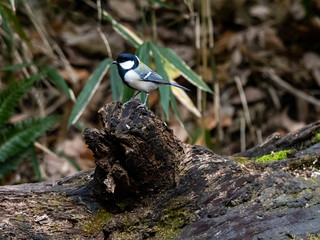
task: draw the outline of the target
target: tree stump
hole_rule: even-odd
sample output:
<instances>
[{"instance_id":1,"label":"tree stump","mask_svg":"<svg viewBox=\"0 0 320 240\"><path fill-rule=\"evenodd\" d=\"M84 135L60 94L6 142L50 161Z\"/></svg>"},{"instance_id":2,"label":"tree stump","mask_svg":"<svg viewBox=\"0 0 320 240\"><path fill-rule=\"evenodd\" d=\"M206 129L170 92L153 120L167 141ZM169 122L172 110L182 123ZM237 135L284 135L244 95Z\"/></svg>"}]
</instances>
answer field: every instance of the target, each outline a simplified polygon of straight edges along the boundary
<instances>
[{"instance_id":1,"label":"tree stump","mask_svg":"<svg viewBox=\"0 0 320 240\"><path fill-rule=\"evenodd\" d=\"M86 129L84 133L87 144L94 154L96 166L94 177L96 181L100 183L100 189L102 194L107 198L115 198L122 199L128 197L136 197L173 188L176 184L177 170L179 157L183 154L182 144L173 134L171 129L151 112L141 108L137 108L140 102L136 101L124 108L118 103L111 104L104 107L99 110L100 117L103 125L103 130L99 131L96 129Z\"/></svg>"},{"instance_id":2,"label":"tree stump","mask_svg":"<svg viewBox=\"0 0 320 240\"><path fill-rule=\"evenodd\" d=\"M255 148L231 157L220 156L201 146L193 146L181 143L167 126L149 110L136 108L139 102L133 102L124 107L118 103L112 103L105 106L99 111L102 122L103 129L86 129L84 135L89 147L94 154L97 167L93 170L85 171L61 180L50 182L0 187L0 239L232 239L287 239L320 233L320 179L312 174L315 168L319 169L320 145L319 140L320 122L312 124L296 132L280 138L275 135L263 144ZM286 159L264 164L256 164L251 158L275 151L289 148L294 150Z\"/></svg>"}]
</instances>

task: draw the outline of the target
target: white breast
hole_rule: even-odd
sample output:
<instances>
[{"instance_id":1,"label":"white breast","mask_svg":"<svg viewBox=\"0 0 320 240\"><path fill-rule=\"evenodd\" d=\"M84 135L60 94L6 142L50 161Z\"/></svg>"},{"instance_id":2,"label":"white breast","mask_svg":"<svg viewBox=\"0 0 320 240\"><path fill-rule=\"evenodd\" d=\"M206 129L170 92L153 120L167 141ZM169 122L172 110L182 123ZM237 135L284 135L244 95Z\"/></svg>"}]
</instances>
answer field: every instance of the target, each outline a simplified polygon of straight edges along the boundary
<instances>
[{"instance_id":1,"label":"white breast","mask_svg":"<svg viewBox=\"0 0 320 240\"><path fill-rule=\"evenodd\" d=\"M140 77L137 73L132 70L130 70L125 74L124 79L130 87L143 92L149 92L158 88L158 84L151 82L143 80Z\"/></svg>"}]
</instances>

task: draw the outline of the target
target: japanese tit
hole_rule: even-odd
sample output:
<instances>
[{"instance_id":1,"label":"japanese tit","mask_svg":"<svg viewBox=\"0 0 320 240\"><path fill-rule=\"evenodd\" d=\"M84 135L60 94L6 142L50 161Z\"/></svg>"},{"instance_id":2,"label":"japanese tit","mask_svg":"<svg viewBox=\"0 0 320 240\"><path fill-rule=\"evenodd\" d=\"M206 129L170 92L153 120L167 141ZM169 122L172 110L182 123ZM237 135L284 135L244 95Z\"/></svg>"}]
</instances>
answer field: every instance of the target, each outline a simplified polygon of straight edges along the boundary
<instances>
[{"instance_id":1,"label":"japanese tit","mask_svg":"<svg viewBox=\"0 0 320 240\"><path fill-rule=\"evenodd\" d=\"M113 60L113 64L116 64L118 69L119 74L124 83L129 87L139 91L127 102L123 104L125 105L132 101L140 92L145 92L147 95L145 99L144 103L139 105L138 108L142 107L146 107L146 102L149 96L149 92L156 89L161 85L169 85L177 87L185 90L190 91L189 89L178 84L168 82L142 62L140 60L136 55L128 53L120 54L114 62Z\"/></svg>"}]
</instances>

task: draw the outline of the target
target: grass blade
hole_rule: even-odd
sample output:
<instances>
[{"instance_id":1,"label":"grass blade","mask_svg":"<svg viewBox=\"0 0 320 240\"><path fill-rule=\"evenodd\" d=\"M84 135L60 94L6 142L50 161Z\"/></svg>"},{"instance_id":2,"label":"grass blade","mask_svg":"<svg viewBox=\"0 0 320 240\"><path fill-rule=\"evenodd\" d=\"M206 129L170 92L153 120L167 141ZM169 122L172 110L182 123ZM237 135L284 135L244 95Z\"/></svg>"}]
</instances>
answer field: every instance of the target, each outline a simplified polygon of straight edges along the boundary
<instances>
[{"instance_id":1,"label":"grass blade","mask_svg":"<svg viewBox=\"0 0 320 240\"><path fill-rule=\"evenodd\" d=\"M106 60L102 61L92 74L79 95L77 101L74 106L71 113L68 123L68 126L75 124L76 122L82 114L85 109L85 108L93 96L99 86L102 79L112 63L112 59L104 59Z\"/></svg>"},{"instance_id":2,"label":"grass blade","mask_svg":"<svg viewBox=\"0 0 320 240\"><path fill-rule=\"evenodd\" d=\"M68 86L65 81L57 71L57 70L51 67L47 66L45 69L48 79L55 85L63 92L74 102L76 101L74 94L74 92Z\"/></svg>"},{"instance_id":3,"label":"grass blade","mask_svg":"<svg viewBox=\"0 0 320 240\"><path fill-rule=\"evenodd\" d=\"M2 67L0 70L3 71L12 71L22 68L24 68L29 67L35 64L32 63L23 63L19 64L15 64L8 66Z\"/></svg>"},{"instance_id":4,"label":"grass blade","mask_svg":"<svg viewBox=\"0 0 320 240\"><path fill-rule=\"evenodd\" d=\"M31 159L34 171L36 177L38 182L41 182L42 181L41 170L40 172L40 167L37 155L34 149L35 148L30 148L32 149L31 154Z\"/></svg>"},{"instance_id":5,"label":"grass blade","mask_svg":"<svg viewBox=\"0 0 320 240\"><path fill-rule=\"evenodd\" d=\"M60 157L62 157L69 161L70 163L76 170L81 171L82 169L77 162L74 157L69 156L63 152L59 151L51 150L55 153Z\"/></svg>"}]
</instances>

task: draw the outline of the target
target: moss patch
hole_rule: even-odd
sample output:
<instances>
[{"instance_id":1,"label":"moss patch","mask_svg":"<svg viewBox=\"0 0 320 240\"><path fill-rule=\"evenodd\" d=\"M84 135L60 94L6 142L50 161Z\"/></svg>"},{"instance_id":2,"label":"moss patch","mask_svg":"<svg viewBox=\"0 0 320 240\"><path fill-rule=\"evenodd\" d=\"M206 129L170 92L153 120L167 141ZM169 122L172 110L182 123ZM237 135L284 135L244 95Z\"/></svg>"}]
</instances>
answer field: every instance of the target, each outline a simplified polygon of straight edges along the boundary
<instances>
[{"instance_id":1,"label":"moss patch","mask_svg":"<svg viewBox=\"0 0 320 240\"><path fill-rule=\"evenodd\" d=\"M107 224L109 220L113 217L113 214L107 212L103 209L100 209L94 214L91 220L88 220L81 222L80 226L82 230L85 234L89 234L89 235L100 232L105 224Z\"/></svg>"},{"instance_id":2,"label":"moss patch","mask_svg":"<svg viewBox=\"0 0 320 240\"><path fill-rule=\"evenodd\" d=\"M256 163L257 162L261 162L263 163L275 161L285 159L287 158L287 154L293 151L291 150L284 150L282 151L276 152L262 156L263 157L256 158L254 159Z\"/></svg>"},{"instance_id":3,"label":"moss patch","mask_svg":"<svg viewBox=\"0 0 320 240\"><path fill-rule=\"evenodd\" d=\"M167 213L162 216L160 220L156 224L156 230L157 232L154 238L155 239L160 239L158 240L164 239L168 240L176 238L180 233L183 227L190 222L191 215L186 209L182 208L178 209L171 209L173 210L168 209Z\"/></svg>"},{"instance_id":4,"label":"moss patch","mask_svg":"<svg viewBox=\"0 0 320 240\"><path fill-rule=\"evenodd\" d=\"M288 239L297 240L320 240L320 233L316 234L311 234L307 233L305 237L306 238L302 238L295 236L297 235L291 235L293 236L289 238L288 236Z\"/></svg>"},{"instance_id":5,"label":"moss patch","mask_svg":"<svg viewBox=\"0 0 320 240\"><path fill-rule=\"evenodd\" d=\"M233 161L238 162L238 163L246 165L248 162L249 164L249 162L248 158L244 157L230 157Z\"/></svg>"},{"instance_id":6,"label":"moss patch","mask_svg":"<svg viewBox=\"0 0 320 240\"><path fill-rule=\"evenodd\" d=\"M320 142L320 132L318 133L316 133L314 137L312 139L312 143L316 143Z\"/></svg>"}]
</instances>

